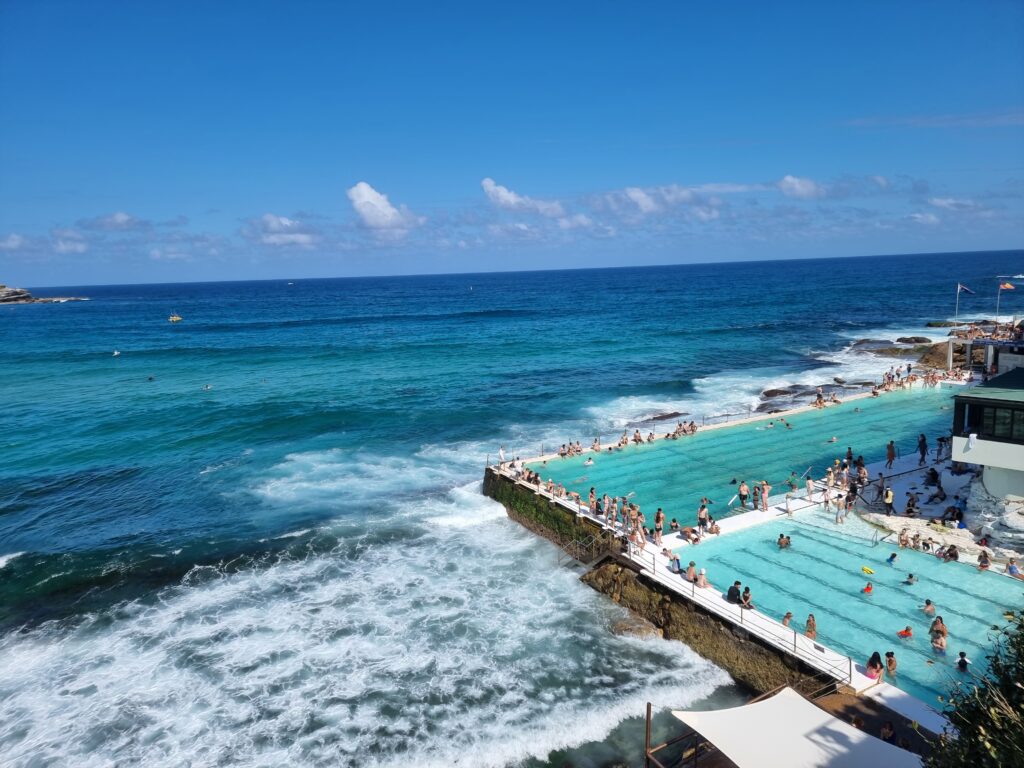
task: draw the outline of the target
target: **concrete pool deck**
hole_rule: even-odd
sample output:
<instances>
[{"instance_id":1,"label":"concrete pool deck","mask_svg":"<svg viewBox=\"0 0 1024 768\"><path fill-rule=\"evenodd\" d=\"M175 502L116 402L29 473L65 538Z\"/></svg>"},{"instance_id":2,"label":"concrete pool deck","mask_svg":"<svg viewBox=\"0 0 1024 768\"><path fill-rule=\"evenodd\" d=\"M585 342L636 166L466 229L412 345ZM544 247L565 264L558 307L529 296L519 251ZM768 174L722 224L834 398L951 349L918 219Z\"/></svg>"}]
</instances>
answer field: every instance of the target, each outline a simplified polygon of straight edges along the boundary
<instances>
[{"instance_id":1,"label":"concrete pool deck","mask_svg":"<svg viewBox=\"0 0 1024 768\"><path fill-rule=\"evenodd\" d=\"M847 655L829 648L757 610L744 609L723 599L724 588L713 583L706 589L699 589L670 570L668 558L662 555L658 546L651 542L643 550L632 544L620 555L633 563L638 572L665 589L757 638L764 643L849 687L856 695L869 696L898 714L934 733L941 733L947 722L943 715L916 697L884 681L868 677L864 666ZM788 512L784 496L781 503L772 503L766 511L750 511L720 521L722 536L789 517L819 507L801 498L791 498ZM569 499L556 497L517 478L510 470L491 467L489 469L595 526L624 540L625 535L620 526L610 526L603 520L590 515L589 510ZM662 546L671 549L691 546L677 533L664 536Z\"/></svg>"}]
</instances>

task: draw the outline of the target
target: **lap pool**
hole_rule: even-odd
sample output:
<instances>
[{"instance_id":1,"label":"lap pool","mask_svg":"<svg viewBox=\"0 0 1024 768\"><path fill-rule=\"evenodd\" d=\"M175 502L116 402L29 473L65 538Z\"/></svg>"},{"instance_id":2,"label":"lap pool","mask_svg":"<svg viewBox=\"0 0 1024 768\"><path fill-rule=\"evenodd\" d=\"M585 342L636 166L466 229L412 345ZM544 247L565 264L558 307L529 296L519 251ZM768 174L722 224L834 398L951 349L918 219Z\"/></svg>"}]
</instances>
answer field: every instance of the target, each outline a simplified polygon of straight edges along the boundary
<instances>
[{"instance_id":1,"label":"lap pool","mask_svg":"<svg viewBox=\"0 0 1024 768\"><path fill-rule=\"evenodd\" d=\"M938 709L937 696L947 694L951 679L965 679L954 666L959 651L965 651L980 673L992 646L987 637L993 624L1005 625L1004 612L1024 610L1024 585L994 572L984 573L967 564L943 563L932 555L910 550L898 550L895 544L872 545L873 528L853 515L841 526L821 511L811 511L717 537L708 537L699 546L679 549L682 559L704 567L715 589L724 591L735 579L750 587L757 610L778 620L789 610L795 615L791 626L802 633L808 612L816 616L819 641L863 665L872 652L894 651L898 662L897 675L886 680ZM928 631L932 619L919 609L930 598L949 629L947 656L936 655L931 649ZM775 544L780 532L792 536L792 547L781 551ZM912 640L900 640L895 634L909 624L914 629ZM873 582L874 592L870 597L860 593L868 579ZM902 583L911 572L920 580L912 586ZM894 567L885 563L892 552L899 552ZM874 574L865 576L862 566L873 568Z\"/></svg>"},{"instance_id":2,"label":"lap pool","mask_svg":"<svg viewBox=\"0 0 1024 768\"><path fill-rule=\"evenodd\" d=\"M951 391L948 387L891 392L879 398L867 398L787 417L794 428L767 428L767 420L700 431L694 436L634 446L616 452L584 455L527 464L545 479L550 478L585 497L593 486L599 495L622 496L632 493L632 501L642 506L648 521L653 521L654 507L663 507L668 518L692 525L701 496L707 496L716 502L711 514L725 517L727 504L737 491L731 480L753 482L766 479L774 486L773 495L784 491L783 481L795 470L799 476L813 466L813 475L820 478L834 459L845 456L847 445L869 462L884 460L887 441L895 440L901 455L914 453L918 434L924 432L933 448L937 437L948 435L952 424ZM675 423L664 423L659 434L672 429ZM593 466L584 466L584 461L593 455ZM837 443L828 442L833 435Z\"/></svg>"}]
</instances>

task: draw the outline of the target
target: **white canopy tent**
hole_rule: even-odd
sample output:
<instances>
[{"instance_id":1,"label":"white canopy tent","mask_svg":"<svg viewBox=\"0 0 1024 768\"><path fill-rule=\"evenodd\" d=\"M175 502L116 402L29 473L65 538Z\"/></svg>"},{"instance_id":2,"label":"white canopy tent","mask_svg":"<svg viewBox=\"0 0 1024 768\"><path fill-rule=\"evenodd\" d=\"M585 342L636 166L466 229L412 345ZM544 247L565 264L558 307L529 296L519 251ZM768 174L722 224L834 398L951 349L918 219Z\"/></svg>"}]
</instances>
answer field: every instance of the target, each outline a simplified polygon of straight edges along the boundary
<instances>
[{"instance_id":1,"label":"white canopy tent","mask_svg":"<svg viewBox=\"0 0 1024 768\"><path fill-rule=\"evenodd\" d=\"M675 716L713 744L739 768L819 768L920 768L921 762L917 755L887 743L832 716L788 687L766 700L739 707L713 711L672 711Z\"/></svg>"}]
</instances>

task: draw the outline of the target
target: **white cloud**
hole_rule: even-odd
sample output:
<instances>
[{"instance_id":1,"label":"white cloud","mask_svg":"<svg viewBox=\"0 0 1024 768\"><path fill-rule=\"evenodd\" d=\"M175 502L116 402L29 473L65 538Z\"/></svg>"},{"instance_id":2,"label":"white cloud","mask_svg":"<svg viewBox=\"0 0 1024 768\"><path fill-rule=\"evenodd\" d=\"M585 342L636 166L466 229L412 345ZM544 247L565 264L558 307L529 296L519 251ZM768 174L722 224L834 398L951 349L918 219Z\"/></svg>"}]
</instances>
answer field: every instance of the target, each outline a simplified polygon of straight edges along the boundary
<instances>
[{"instance_id":1,"label":"white cloud","mask_svg":"<svg viewBox=\"0 0 1024 768\"><path fill-rule=\"evenodd\" d=\"M948 210L958 211L975 210L981 207L979 204L972 200L967 199L947 198L931 198L927 201L932 206Z\"/></svg>"},{"instance_id":2,"label":"white cloud","mask_svg":"<svg viewBox=\"0 0 1024 768\"><path fill-rule=\"evenodd\" d=\"M889 180L885 176L879 175L873 175L869 177L879 188L884 190L889 188L890 184Z\"/></svg>"},{"instance_id":3,"label":"white cloud","mask_svg":"<svg viewBox=\"0 0 1024 768\"><path fill-rule=\"evenodd\" d=\"M191 254L174 251L168 251L164 249L156 248L150 250L150 257L152 260L165 261L193 261Z\"/></svg>"},{"instance_id":4,"label":"white cloud","mask_svg":"<svg viewBox=\"0 0 1024 768\"><path fill-rule=\"evenodd\" d=\"M306 248L315 244L319 240L319 236L298 220L270 213L266 213L256 219L252 219L242 233L246 238L264 245L279 247L295 247Z\"/></svg>"},{"instance_id":5,"label":"white cloud","mask_svg":"<svg viewBox=\"0 0 1024 768\"><path fill-rule=\"evenodd\" d=\"M403 205L398 207L392 205L385 194L379 192L367 183L361 181L346 191L354 209L366 227L384 233L399 235L426 221L425 217L416 216Z\"/></svg>"},{"instance_id":6,"label":"white cloud","mask_svg":"<svg viewBox=\"0 0 1024 768\"><path fill-rule=\"evenodd\" d=\"M641 213L648 214L660 210L660 206L648 192L638 187L628 187L623 190L623 193L627 199L634 203Z\"/></svg>"},{"instance_id":7,"label":"white cloud","mask_svg":"<svg viewBox=\"0 0 1024 768\"><path fill-rule=\"evenodd\" d=\"M802 177L797 177L790 175L786 175L777 184L778 188L784 196L800 199L812 199L824 197L826 193L825 188L811 179Z\"/></svg>"},{"instance_id":8,"label":"white cloud","mask_svg":"<svg viewBox=\"0 0 1024 768\"><path fill-rule=\"evenodd\" d=\"M16 233L9 233L5 239L0 240L0 250L7 251L16 250L23 247L26 243L25 238Z\"/></svg>"},{"instance_id":9,"label":"white cloud","mask_svg":"<svg viewBox=\"0 0 1024 768\"><path fill-rule=\"evenodd\" d=\"M535 212L543 216L554 218L562 217L565 213L562 204L557 201L540 200L521 195L497 183L489 177L481 180L481 186L485 194L492 204L503 209Z\"/></svg>"},{"instance_id":10,"label":"white cloud","mask_svg":"<svg viewBox=\"0 0 1024 768\"><path fill-rule=\"evenodd\" d=\"M56 253L63 254L85 253L88 249L88 244L83 234L75 229L67 228L57 228L52 230L51 234L53 238L53 248Z\"/></svg>"},{"instance_id":11,"label":"white cloud","mask_svg":"<svg viewBox=\"0 0 1024 768\"><path fill-rule=\"evenodd\" d=\"M137 231L146 230L152 227L151 222L139 219L123 211L117 211L107 216L80 220L77 225L85 229L114 232Z\"/></svg>"},{"instance_id":12,"label":"white cloud","mask_svg":"<svg viewBox=\"0 0 1024 768\"><path fill-rule=\"evenodd\" d=\"M593 225L591 218L582 213L579 213L558 219L558 224L559 228L566 230L578 228L585 228Z\"/></svg>"},{"instance_id":13,"label":"white cloud","mask_svg":"<svg viewBox=\"0 0 1024 768\"><path fill-rule=\"evenodd\" d=\"M933 226L940 223L940 218L931 213L912 213L907 216L907 219L916 223L929 226Z\"/></svg>"}]
</instances>

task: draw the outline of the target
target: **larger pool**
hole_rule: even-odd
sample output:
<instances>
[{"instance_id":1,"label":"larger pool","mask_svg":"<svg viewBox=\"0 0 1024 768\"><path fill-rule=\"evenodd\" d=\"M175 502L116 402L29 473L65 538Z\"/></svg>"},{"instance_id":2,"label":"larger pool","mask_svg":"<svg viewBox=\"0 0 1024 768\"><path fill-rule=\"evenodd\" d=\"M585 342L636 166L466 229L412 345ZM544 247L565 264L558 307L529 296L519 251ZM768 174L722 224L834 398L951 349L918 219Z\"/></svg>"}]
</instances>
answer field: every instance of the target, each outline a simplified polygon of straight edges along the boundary
<instances>
[{"instance_id":1,"label":"larger pool","mask_svg":"<svg viewBox=\"0 0 1024 768\"><path fill-rule=\"evenodd\" d=\"M711 511L717 517L725 516L729 501L737 494L735 482L745 480L750 484L765 478L774 486L773 495L782 491L791 471L801 475L811 467L818 478L834 459L845 455L847 446L870 462L884 459L887 441L895 440L900 453L914 453L918 434L925 433L934 448L936 437L948 434L952 424L951 390L936 388L889 393L880 398L867 398L791 416L792 430L778 424L768 429L766 420L704 431L678 440L661 440L609 453L592 454L529 464L546 479L551 478L586 497L590 487L595 487L598 495L621 496L632 494L632 500L643 508L648 520L653 520L653 507L663 507L668 517L693 523L701 496L707 496L718 504ZM593 456L593 466L583 463ZM675 424L668 424L661 429L671 429ZM828 442L833 435L837 443Z\"/></svg>"},{"instance_id":2,"label":"larger pool","mask_svg":"<svg viewBox=\"0 0 1024 768\"><path fill-rule=\"evenodd\" d=\"M947 693L951 679L961 677L954 664L959 652L964 650L980 672L992 647L987 638L993 624L1006 624L1005 611L1024 609L1024 584L993 572L983 573L966 564L940 562L935 556L882 543L873 547L871 526L852 515L839 526L825 513L813 511L776 523L767 523L703 541L700 545L679 550L684 561L695 560L716 587L723 590L736 579L750 587L756 609L779 620L789 610L795 617L792 626L802 631L809 612L816 616L819 641L863 664L873 651L894 651L898 662L897 675L888 681L938 708L937 696ZM931 649L928 632L932 619L921 611L925 599L931 599L949 629L947 656L936 655ZM780 550L775 543L781 532L792 537L792 547ZM913 629L913 640L901 640L895 634L909 624ZM870 579L875 589L869 597L860 591ZM912 586L902 583L911 572L920 580ZM894 551L899 555L893 567L885 562ZM870 576L861 571L864 565L875 572Z\"/></svg>"}]
</instances>

